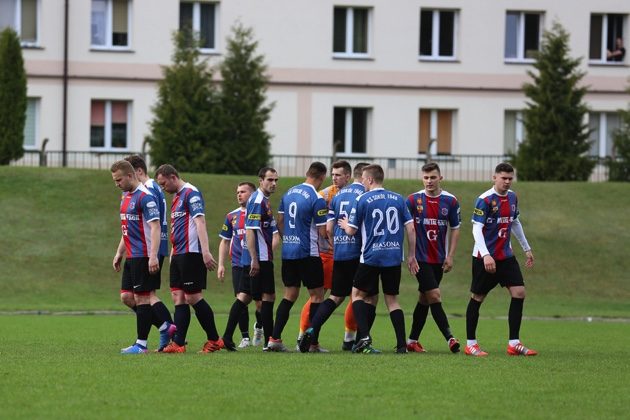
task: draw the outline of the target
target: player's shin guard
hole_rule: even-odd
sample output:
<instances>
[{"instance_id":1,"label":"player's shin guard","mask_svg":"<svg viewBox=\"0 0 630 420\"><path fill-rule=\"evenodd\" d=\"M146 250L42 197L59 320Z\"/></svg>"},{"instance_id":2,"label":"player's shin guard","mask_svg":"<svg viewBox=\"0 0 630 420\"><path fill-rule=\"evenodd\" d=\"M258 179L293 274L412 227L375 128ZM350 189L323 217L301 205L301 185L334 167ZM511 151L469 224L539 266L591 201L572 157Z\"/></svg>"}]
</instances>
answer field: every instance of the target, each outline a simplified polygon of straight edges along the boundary
<instances>
[{"instance_id":1,"label":"player's shin guard","mask_svg":"<svg viewBox=\"0 0 630 420\"><path fill-rule=\"evenodd\" d=\"M410 340L418 341L420 335L425 325L429 310L429 305L424 305L419 302L417 302L416 306L413 313L412 325L409 337Z\"/></svg>"},{"instance_id":2,"label":"player's shin guard","mask_svg":"<svg viewBox=\"0 0 630 420\"><path fill-rule=\"evenodd\" d=\"M512 297L509 309L508 317L509 329L509 339L514 340L519 339L520 329L521 324L524 301L524 299Z\"/></svg>"},{"instance_id":3,"label":"player's shin guard","mask_svg":"<svg viewBox=\"0 0 630 420\"><path fill-rule=\"evenodd\" d=\"M209 340L215 341L219 338L215 323L213 311L205 299L202 299L192 306L195 311L195 314L200 324L206 333L208 341Z\"/></svg>"},{"instance_id":4,"label":"player's shin guard","mask_svg":"<svg viewBox=\"0 0 630 420\"><path fill-rule=\"evenodd\" d=\"M479 316L479 310L482 303L471 298L467 307L466 314L466 322L467 340L476 340L476 330L478 322Z\"/></svg>"},{"instance_id":5,"label":"player's shin guard","mask_svg":"<svg viewBox=\"0 0 630 420\"><path fill-rule=\"evenodd\" d=\"M390 312L390 319L394 328L395 333L397 342L397 348L406 348L405 327L405 323L404 314L401 309L397 309Z\"/></svg>"},{"instance_id":6,"label":"player's shin guard","mask_svg":"<svg viewBox=\"0 0 630 420\"><path fill-rule=\"evenodd\" d=\"M173 339L174 342L180 346L184 346L186 341L187 331L189 327L191 316L190 308L188 304L181 304L175 306L174 320L177 327L177 330Z\"/></svg>"},{"instance_id":7,"label":"player's shin guard","mask_svg":"<svg viewBox=\"0 0 630 420\"><path fill-rule=\"evenodd\" d=\"M236 327L240 322L241 317L243 312L247 312L247 306L243 302L236 298L230 310L228 319L223 337L224 342L233 342L233 334Z\"/></svg>"},{"instance_id":8,"label":"player's shin guard","mask_svg":"<svg viewBox=\"0 0 630 420\"><path fill-rule=\"evenodd\" d=\"M446 340L452 337L452 335L446 314L442 306L441 302L438 302L430 304L430 308L432 316L434 320Z\"/></svg>"},{"instance_id":9,"label":"player's shin guard","mask_svg":"<svg viewBox=\"0 0 630 420\"><path fill-rule=\"evenodd\" d=\"M136 306L137 334L137 339L142 340L147 340L152 324L152 319L153 315L151 307L149 304L141 304Z\"/></svg>"},{"instance_id":10,"label":"player's shin guard","mask_svg":"<svg viewBox=\"0 0 630 420\"><path fill-rule=\"evenodd\" d=\"M281 340L281 335L289 317L290 311L294 303L288 300L283 298L278 307L276 313L276 318L272 336L274 339Z\"/></svg>"},{"instance_id":11,"label":"player's shin guard","mask_svg":"<svg viewBox=\"0 0 630 420\"><path fill-rule=\"evenodd\" d=\"M261 307L261 314L262 326L264 330L264 335L265 339L264 343L264 347L267 347L269 339L272 333L274 328L273 311L274 301L264 301L263 299Z\"/></svg>"}]
</instances>

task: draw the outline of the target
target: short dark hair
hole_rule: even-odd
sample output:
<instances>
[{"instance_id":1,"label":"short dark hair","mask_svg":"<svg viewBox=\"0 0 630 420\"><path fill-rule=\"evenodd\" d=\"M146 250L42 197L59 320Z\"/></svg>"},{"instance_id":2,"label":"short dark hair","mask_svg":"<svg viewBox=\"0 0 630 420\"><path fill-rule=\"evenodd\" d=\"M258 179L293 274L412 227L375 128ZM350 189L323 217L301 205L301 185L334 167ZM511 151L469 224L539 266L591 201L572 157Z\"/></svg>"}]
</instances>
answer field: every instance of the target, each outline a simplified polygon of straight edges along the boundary
<instances>
[{"instance_id":1,"label":"short dark hair","mask_svg":"<svg viewBox=\"0 0 630 420\"><path fill-rule=\"evenodd\" d=\"M125 157L125 160L129 162L133 167L135 169L142 169L146 175L148 173L147 166L145 161L140 155L134 154L136 155L132 155Z\"/></svg>"},{"instance_id":2,"label":"short dark hair","mask_svg":"<svg viewBox=\"0 0 630 420\"><path fill-rule=\"evenodd\" d=\"M422 166L421 171L424 172L431 172L435 170L437 170L441 175L441 171L439 165L435 162L429 162Z\"/></svg>"},{"instance_id":3,"label":"short dark hair","mask_svg":"<svg viewBox=\"0 0 630 420\"><path fill-rule=\"evenodd\" d=\"M348 161L343 160L339 160L332 163L331 168L334 169L342 168L344 173L347 174L351 174L352 170L351 166Z\"/></svg>"},{"instance_id":4,"label":"short dark hair","mask_svg":"<svg viewBox=\"0 0 630 420\"><path fill-rule=\"evenodd\" d=\"M248 186L251 190L252 192L257 190L256 186L253 183L249 182L240 182L238 185L238 187L244 186L244 185Z\"/></svg>"},{"instance_id":5,"label":"short dark hair","mask_svg":"<svg viewBox=\"0 0 630 420\"><path fill-rule=\"evenodd\" d=\"M261 180L264 179L267 172L270 171L274 173L278 173L277 172L274 168L267 166L262 168L261 168L258 173L258 176Z\"/></svg>"},{"instance_id":6,"label":"short dark hair","mask_svg":"<svg viewBox=\"0 0 630 420\"><path fill-rule=\"evenodd\" d=\"M131 163L125 160L119 160L112 164L111 168L110 168L112 173L114 173L120 170L121 171L126 175L129 174L134 174L134 178L135 177L135 173L134 168L131 164Z\"/></svg>"},{"instance_id":7,"label":"short dark hair","mask_svg":"<svg viewBox=\"0 0 630 420\"><path fill-rule=\"evenodd\" d=\"M323 176L326 176L327 173L327 169L326 165L321 162L313 162L309 167L309 168L306 173L306 176L310 178L319 178Z\"/></svg>"},{"instance_id":8,"label":"short dark hair","mask_svg":"<svg viewBox=\"0 0 630 420\"><path fill-rule=\"evenodd\" d=\"M382 167L380 165L376 164L373 164L366 166L363 168L363 172L368 172L368 175L373 178L375 182L379 184L383 183L384 179L384 171Z\"/></svg>"},{"instance_id":9,"label":"short dark hair","mask_svg":"<svg viewBox=\"0 0 630 420\"><path fill-rule=\"evenodd\" d=\"M358 178L362 176L363 169L371 164L364 162L359 162L354 166L353 175L354 178Z\"/></svg>"},{"instance_id":10,"label":"short dark hair","mask_svg":"<svg viewBox=\"0 0 630 420\"><path fill-rule=\"evenodd\" d=\"M160 175L167 177L174 175L178 178L179 178L179 176L178 172L172 165L168 164L163 164L156 170L155 175L156 178Z\"/></svg>"},{"instance_id":11,"label":"short dark hair","mask_svg":"<svg viewBox=\"0 0 630 420\"><path fill-rule=\"evenodd\" d=\"M511 164L504 162L502 162L497 165L495 169L495 174L503 172L508 173L512 173L514 172L514 168Z\"/></svg>"}]
</instances>

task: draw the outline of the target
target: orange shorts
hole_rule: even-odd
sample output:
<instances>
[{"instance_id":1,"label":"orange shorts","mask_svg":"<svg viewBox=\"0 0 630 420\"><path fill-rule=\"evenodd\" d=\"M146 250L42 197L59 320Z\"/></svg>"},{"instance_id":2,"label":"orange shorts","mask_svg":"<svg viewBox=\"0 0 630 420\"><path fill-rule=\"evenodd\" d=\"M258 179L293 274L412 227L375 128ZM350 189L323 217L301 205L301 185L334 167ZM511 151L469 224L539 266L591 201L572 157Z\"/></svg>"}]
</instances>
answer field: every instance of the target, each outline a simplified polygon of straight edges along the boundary
<instances>
[{"instance_id":1,"label":"orange shorts","mask_svg":"<svg viewBox=\"0 0 630 420\"><path fill-rule=\"evenodd\" d=\"M324 289L328 290L332 289L333 265L334 260L333 259L333 255L328 253L321 253L320 255L322 262L324 274Z\"/></svg>"}]
</instances>

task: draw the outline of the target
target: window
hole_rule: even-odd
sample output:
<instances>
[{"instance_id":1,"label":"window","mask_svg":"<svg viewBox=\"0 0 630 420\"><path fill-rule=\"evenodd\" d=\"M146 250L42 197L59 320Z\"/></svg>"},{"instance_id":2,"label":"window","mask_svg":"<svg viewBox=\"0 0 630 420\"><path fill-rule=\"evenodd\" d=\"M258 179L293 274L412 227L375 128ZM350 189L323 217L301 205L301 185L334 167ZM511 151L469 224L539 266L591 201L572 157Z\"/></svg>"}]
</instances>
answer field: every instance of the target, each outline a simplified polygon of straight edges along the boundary
<instances>
[{"instance_id":1,"label":"window","mask_svg":"<svg viewBox=\"0 0 630 420\"><path fill-rule=\"evenodd\" d=\"M535 53L539 50L541 34L541 26L542 14L531 12L507 12L506 16L505 39L505 49L504 56L506 61L533 61Z\"/></svg>"},{"instance_id":2,"label":"window","mask_svg":"<svg viewBox=\"0 0 630 420\"><path fill-rule=\"evenodd\" d=\"M623 47L623 41L624 15L618 14L592 14L590 24L590 35L589 56L590 62L622 62L624 57L617 55L609 57L609 53L618 49L619 47L618 43L621 42Z\"/></svg>"},{"instance_id":3,"label":"window","mask_svg":"<svg viewBox=\"0 0 630 420\"><path fill-rule=\"evenodd\" d=\"M367 8L358 8L334 7L334 14L333 52L335 57L353 57L360 58L369 56L370 48L370 31L371 9Z\"/></svg>"},{"instance_id":4,"label":"window","mask_svg":"<svg viewBox=\"0 0 630 420\"><path fill-rule=\"evenodd\" d=\"M455 48L456 30L456 11L436 10L421 10L420 19L420 58L425 59L437 60L444 59L451 60L455 59L456 52Z\"/></svg>"},{"instance_id":5,"label":"window","mask_svg":"<svg viewBox=\"0 0 630 420\"><path fill-rule=\"evenodd\" d=\"M180 2L180 20L179 29L187 28L199 34L201 43L202 50L217 50L216 42L217 36L216 30L218 26L217 21L217 3L195 2Z\"/></svg>"},{"instance_id":6,"label":"window","mask_svg":"<svg viewBox=\"0 0 630 420\"><path fill-rule=\"evenodd\" d=\"M333 148L335 153L350 154L363 154L367 152L368 120L369 108L352 108L334 107L333 136Z\"/></svg>"},{"instance_id":7,"label":"window","mask_svg":"<svg viewBox=\"0 0 630 420\"><path fill-rule=\"evenodd\" d=\"M2 0L0 3L0 31L7 27L12 27L18 34L23 46L38 45L38 18L39 0Z\"/></svg>"},{"instance_id":8,"label":"window","mask_svg":"<svg viewBox=\"0 0 630 420\"><path fill-rule=\"evenodd\" d=\"M422 154L443 155L450 155L452 146L452 137L454 117L455 111L445 110L421 109L419 113L419 138L418 153Z\"/></svg>"},{"instance_id":9,"label":"window","mask_svg":"<svg viewBox=\"0 0 630 420\"><path fill-rule=\"evenodd\" d=\"M591 143L590 155L600 157L613 156L614 154L613 134L615 130L621 127L621 121L618 113L612 112L594 112L589 114L589 127L591 131L590 137Z\"/></svg>"},{"instance_id":10,"label":"window","mask_svg":"<svg viewBox=\"0 0 630 420\"><path fill-rule=\"evenodd\" d=\"M504 154L509 154L514 153L517 151L520 144L524 139L524 134L523 115L522 111L510 111L506 110L504 120Z\"/></svg>"},{"instance_id":11,"label":"window","mask_svg":"<svg viewBox=\"0 0 630 420\"><path fill-rule=\"evenodd\" d=\"M128 148L130 103L125 101L113 101L93 100L91 104L90 148L113 149L124 149Z\"/></svg>"},{"instance_id":12,"label":"window","mask_svg":"<svg viewBox=\"0 0 630 420\"><path fill-rule=\"evenodd\" d=\"M35 98L28 98L27 103L26 118L24 130L24 148L28 150L36 148L38 133L38 122L37 115L38 117L39 100Z\"/></svg>"},{"instance_id":13,"label":"window","mask_svg":"<svg viewBox=\"0 0 630 420\"><path fill-rule=\"evenodd\" d=\"M127 0L92 0L91 31L91 47L113 49L127 49L130 45L130 27L131 17L130 2Z\"/></svg>"}]
</instances>

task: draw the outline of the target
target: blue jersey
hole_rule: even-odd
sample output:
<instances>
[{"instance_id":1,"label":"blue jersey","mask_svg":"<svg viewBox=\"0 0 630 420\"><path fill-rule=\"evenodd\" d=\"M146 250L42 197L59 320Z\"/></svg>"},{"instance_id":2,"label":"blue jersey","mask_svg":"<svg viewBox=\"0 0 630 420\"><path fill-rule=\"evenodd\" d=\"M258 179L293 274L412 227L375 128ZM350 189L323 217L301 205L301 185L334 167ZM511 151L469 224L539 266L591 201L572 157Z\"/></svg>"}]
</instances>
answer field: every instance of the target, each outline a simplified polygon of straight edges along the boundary
<instances>
[{"instance_id":1,"label":"blue jersey","mask_svg":"<svg viewBox=\"0 0 630 420\"><path fill-rule=\"evenodd\" d=\"M486 246L491 256L496 260L504 260L513 256L511 241L510 242L512 222L519 217L518 200L516 194L510 190L503 196L500 195L492 188L478 197L473 213L472 222L483 224L483 232ZM475 243L473 251L473 256L481 259L481 254Z\"/></svg>"},{"instance_id":2,"label":"blue jersey","mask_svg":"<svg viewBox=\"0 0 630 420\"><path fill-rule=\"evenodd\" d=\"M159 255L166 257L169 255L168 248L168 227L166 211L166 200L162 190L155 180L149 179L144 184L155 197L158 204L160 215L160 221L161 229L160 242Z\"/></svg>"},{"instance_id":3,"label":"blue jersey","mask_svg":"<svg viewBox=\"0 0 630 420\"><path fill-rule=\"evenodd\" d=\"M344 230L339 227L337 223L339 219L347 218L358 196L366 192L364 187L361 183L356 182L343 188L332 199L328 216L328 220L334 222L334 235L333 239L334 249L334 253L333 257L335 261L345 261L359 258L361 254L361 245L362 243L360 235L347 235Z\"/></svg>"},{"instance_id":4,"label":"blue jersey","mask_svg":"<svg viewBox=\"0 0 630 420\"><path fill-rule=\"evenodd\" d=\"M303 183L289 189L282 198L279 205L278 213L283 215L282 259L300 259L312 256L319 257L318 236L318 226L325 225L328 211L325 201L311 184Z\"/></svg>"},{"instance_id":5,"label":"blue jersey","mask_svg":"<svg viewBox=\"0 0 630 420\"><path fill-rule=\"evenodd\" d=\"M403 259L404 225L413 221L404 199L401 195L381 188L376 188L361 195L356 199L349 216L348 224L361 232L362 242L362 251L360 262L369 265L379 267L388 267L399 266Z\"/></svg>"},{"instance_id":6,"label":"blue jersey","mask_svg":"<svg viewBox=\"0 0 630 420\"><path fill-rule=\"evenodd\" d=\"M265 196L261 189L257 189L250 197L247 204L246 211L245 230L254 230L256 239L255 245L259 261L273 261L272 242L273 233L277 230L276 224L270 204L269 198ZM251 265L251 256L247 249L246 240L245 241L241 261L241 266L247 266Z\"/></svg>"},{"instance_id":7,"label":"blue jersey","mask_svg":"<svg viewBox=\"0 0 630 420\"><path fill-rule=\"evenodd\" d=\"M154 221L159 221L160 217L157 203L154 197L147 188L141 184L133 191L124 193L120 205L120 212L121 228L126 250L126 258L149 257L151 249L151 231L149 222Z\"/></svg>"},{"instance_id":8,"label":"blue jersey","mask_svg":"<svg viewBox=\"0 0 630 420\"><path fill-rule=\"evenodd\" d=\"M226 215L226 218L222 226L221 233L219 234L220 238L230 241L229 251L231 259L231 266L241 266L241 260L243 247L246 247L245 232L245 218L246 210L239 207Z\"/></svg>"},{"instance_id":9,"label":"blue jersey","mask_svg":"<svg viewBox=\"0 0 630 420\"><path fill-rule=\"evenodd\" d=\"M187 253L201 253L201 248L197 228L193 218L198 217L204 217L204 201L200 191L190 183L186 183L174 196L171 207L171 242L173 246L173 255L177 255Z\"/></svg>"}]
</instances>

